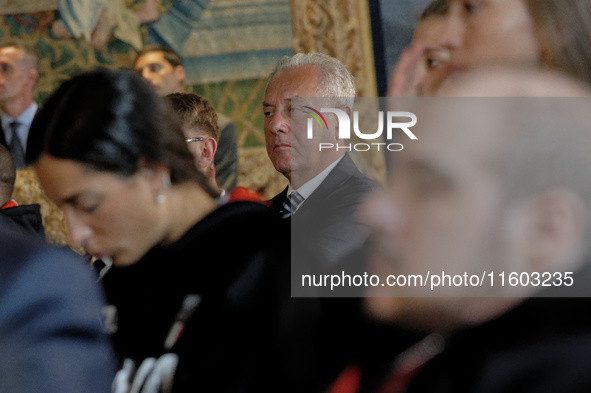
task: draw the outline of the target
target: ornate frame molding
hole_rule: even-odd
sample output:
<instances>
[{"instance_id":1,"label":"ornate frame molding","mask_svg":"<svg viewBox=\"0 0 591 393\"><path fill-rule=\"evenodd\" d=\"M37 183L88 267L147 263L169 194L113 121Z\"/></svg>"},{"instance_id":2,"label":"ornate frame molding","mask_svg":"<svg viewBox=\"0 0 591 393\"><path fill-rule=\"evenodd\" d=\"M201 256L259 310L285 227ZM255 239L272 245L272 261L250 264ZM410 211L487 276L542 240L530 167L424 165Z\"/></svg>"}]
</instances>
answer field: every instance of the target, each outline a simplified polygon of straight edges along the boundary
<instances>
[{"instance_id":1,"label":"ornate frame molding","mask_svg":"<svg viewBox=\"0 0 591 393\"><path fill-rule=\"evenodd\" d=\"M365 0L290 0L292 16L293 44L294 52L298 53L321 52L337 58L345 64L356 79L357 95L361 97L376 97L377 91L373 49L369 11L369 3ZM385 179L385 156L381 153L375 152L370 155L352 155L357 164L371 177L378 181L383 183Z\"/></svg>"}]
</instances>

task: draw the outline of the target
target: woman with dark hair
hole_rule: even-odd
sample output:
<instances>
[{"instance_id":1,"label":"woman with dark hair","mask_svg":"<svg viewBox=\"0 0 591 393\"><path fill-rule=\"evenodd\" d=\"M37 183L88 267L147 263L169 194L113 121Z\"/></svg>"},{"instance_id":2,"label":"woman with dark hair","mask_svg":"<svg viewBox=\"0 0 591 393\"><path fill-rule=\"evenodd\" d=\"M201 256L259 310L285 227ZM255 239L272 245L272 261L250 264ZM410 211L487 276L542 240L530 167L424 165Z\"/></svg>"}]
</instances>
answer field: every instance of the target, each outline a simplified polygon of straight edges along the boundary
<instances>
[{"instance_id":1,"label":"woman with dark hair","mask_svg":"<svg viewBox=\"0 0 591 393\"><path fill-rule=\"evenodd\" d=\"M251 202L236 202L217 207L214 192L195 166L181 130L162 100L138 77L130 73L105 70L97 70L82 74L62 84L43 106L31 127L31 147L27 153L47 194L64 212L71 242L96 257L112 260L112 266L103 279L111 317L114 344L124 363L115 383L116 391L126 391L126 385L146 383L144 390L160 384L161 391L266 391L266 384L274 383L267 373L273 369L272 340L275 321L274 269L287 262L287 244L277 236L279 221L265 206Z\"/></svg>"}]
</instances>

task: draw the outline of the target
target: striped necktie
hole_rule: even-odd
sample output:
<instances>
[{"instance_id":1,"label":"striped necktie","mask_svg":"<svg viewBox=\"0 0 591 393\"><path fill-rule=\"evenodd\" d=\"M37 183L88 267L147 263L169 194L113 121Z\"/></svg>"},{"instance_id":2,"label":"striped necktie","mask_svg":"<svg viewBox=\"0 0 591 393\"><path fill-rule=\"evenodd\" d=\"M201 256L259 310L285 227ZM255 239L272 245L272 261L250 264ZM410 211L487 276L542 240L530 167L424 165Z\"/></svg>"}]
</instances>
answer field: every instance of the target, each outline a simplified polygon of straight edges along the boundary
<instances>
[{"instance_id":1,"label":"striped necktie","mask_svg":"<svg viewBox=\"0 0 591 393\"><path fill-rule=\"evenodd\" d=\"M17 135L17 131L19 123L15 121L9 124L12 132L12 139L10 144L9 149L13 158L14 164L17 169L24 167L24 150L22 145Z\"/></svg>"},{"instance_id":2,"label":"striped necktie","mask_svg":"<svg viewBox=\"0 0 591 393\"><path fill-rule=\"evenodd\" d=\"M279 215L280 213L281 218L287 218L294 214L300 204L304 201L304 197L296 191L295 191L288 195L281 209Z\"/></svg>"}]
</instances>

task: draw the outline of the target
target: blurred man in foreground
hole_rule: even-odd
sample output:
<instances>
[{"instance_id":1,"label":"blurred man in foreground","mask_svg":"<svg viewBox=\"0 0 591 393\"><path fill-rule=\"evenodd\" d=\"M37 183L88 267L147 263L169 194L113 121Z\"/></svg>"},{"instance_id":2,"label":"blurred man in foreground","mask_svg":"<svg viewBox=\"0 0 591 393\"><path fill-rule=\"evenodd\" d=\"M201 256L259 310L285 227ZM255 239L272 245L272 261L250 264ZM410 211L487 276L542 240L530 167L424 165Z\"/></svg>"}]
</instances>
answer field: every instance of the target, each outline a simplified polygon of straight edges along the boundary
<instances>
[{"instance_id":1,"label":"blurred man in foreground","mask_svg":"<svg viewBox=\"0 0 591 393\"><path fill-rule=\"evenodd\" d=\"M417 112L418 122L415 130L419 139L393 155L388 189L369 198L363 207L363 217L371 229L370 271L382 280L399 284L369 287L366 308L378 318L422 333L426 338L395 358L392 371L379 392L537 392L577 392L591 389L591 368L588 358L591 348L591 318L587 311L591 305L589 286L591 187L591 135L589 131L591 91L560 75L521 69L496 69L474 71L460 76L440 93L445 97L422 106ZM433 275L443 276L444 272L452 277L477 276L479 280L457 280L434 286ZM401 284L410 275L421 276L428 285ZM550 95L572 98L510 98L515 97L546 97ZM487 96L498 98L465 98Z\"/></svg>"}]
</instances>

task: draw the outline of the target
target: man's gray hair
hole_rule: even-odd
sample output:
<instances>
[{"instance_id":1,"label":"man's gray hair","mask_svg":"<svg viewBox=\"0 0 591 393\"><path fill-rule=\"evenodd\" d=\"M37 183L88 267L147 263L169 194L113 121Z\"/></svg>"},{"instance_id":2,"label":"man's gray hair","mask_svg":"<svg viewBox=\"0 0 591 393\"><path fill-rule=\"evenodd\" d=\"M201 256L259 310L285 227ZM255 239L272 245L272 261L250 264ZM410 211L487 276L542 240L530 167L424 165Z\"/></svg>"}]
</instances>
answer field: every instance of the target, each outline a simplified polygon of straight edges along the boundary
<instances>
[{"instance_id":1,"label":"man's gray hair","mask_svg":"<svg viewBox=\"0 0 591 393\"><path fill-rule=\"evenodd\" d=\"M342 62L335 58L322 53L299 53L292 56L284 56L275 64L275 68L271 73L268 80L269 82L279 72L288 69L300 67L313 67L319 70L321 74L320 83L317 88L318 95L322 97L343 98L338 104L352 107L356 93L355 81L353 76Z\"/></svg>"}]
</instances>

